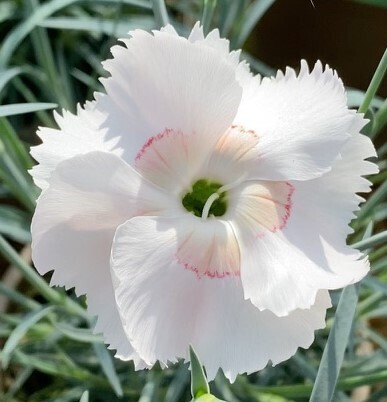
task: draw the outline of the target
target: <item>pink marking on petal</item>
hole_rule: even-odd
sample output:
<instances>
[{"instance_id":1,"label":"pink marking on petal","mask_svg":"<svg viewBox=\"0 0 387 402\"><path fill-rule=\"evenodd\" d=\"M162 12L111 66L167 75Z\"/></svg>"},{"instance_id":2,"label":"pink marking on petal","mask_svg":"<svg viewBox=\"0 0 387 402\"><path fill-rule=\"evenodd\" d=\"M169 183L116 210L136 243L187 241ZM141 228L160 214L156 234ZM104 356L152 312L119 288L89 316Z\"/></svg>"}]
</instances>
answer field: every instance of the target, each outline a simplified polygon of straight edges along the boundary
<instances>
[{"instance_id":1,"label":"pink marking on petal","mask_svg":"<svg viewBox=\"0 0 387 402\"><path fill-rule=\"evenodd\" d=\"M285 210L285 214L282 217L282 221L280 225L276 228L275 228L274 232L278 230L282 230L286 225L289 218L290 217L293 205L292 197L295 190L294 186L288 182L284 183L287 185L289 190L288 193L286 203L284 206Z\"/></svg>"},{"instance_id":2,"label":"pink marking on petal","mask_svg":"<svg viewBox=\"0 0 387 402\"><path fill-rule=\"evenodd\" d=\"M140 160L154 143L156 141L158 141L168 136L172 133L173 134L175 134L175 131L169 128L165 128L163 132L156 134L155 136L151 136L145 143L137 154L135 158L136 162Z\"/></svg>"},{"instance_id":3,"label":"pink marking on petal","mask_svg":"<svg viewBox=\"0 0 387 402\"><path fill-rule=\"evenodd\" d=\"M207 277L211 279L221 279L227 277L233 276L236 277L240 277L240 272L238 267L238 269L234 271L230 271L218 272L216 268L212 267L203 268L199 268L188 263L181 261L176 255L177 262L181 265L186 269L195 273L198 279L202 279L203 277Z\"/></svg>"}]
</instances>

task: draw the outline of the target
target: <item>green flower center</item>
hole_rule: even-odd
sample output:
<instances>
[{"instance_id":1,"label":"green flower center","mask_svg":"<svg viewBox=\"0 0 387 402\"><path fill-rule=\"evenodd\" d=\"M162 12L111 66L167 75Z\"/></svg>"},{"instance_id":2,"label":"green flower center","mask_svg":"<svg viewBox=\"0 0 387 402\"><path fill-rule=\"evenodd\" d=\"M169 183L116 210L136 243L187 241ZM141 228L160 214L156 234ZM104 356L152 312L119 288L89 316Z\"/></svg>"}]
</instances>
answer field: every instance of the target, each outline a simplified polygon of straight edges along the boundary
<instances>
[{"instance_id":1,"label":"green flower center","mask_svg":"<svg viewBox=\"0 0 387 402\"><path fill-rule=\"evenodd\" d=\"M204 208L208 199L213 195L217 193L218 196L211 204L210 208L208 212L208 216L212 215L215 216L220 216L224 215L227 209L226 192L218 193L217 192L222 186L222 184L205 179L200 179L194 183L191 191L186 193L182 199L182 203L186 210L194 213L197 217L202 217Z\"/></svg>"}]
</instances>

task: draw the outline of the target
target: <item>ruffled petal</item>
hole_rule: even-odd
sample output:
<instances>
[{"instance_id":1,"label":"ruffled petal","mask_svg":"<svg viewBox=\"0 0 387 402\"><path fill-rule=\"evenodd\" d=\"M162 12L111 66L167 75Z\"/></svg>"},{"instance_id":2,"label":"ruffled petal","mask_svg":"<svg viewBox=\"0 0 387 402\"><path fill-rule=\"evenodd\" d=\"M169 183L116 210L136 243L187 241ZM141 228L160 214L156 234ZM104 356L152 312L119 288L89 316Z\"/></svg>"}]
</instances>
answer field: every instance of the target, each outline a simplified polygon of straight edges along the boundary
<instances>
[{"instance_id":1,"label":"ruffled petal","mask_svg":"<svg viewBox=\"0 0 387 402\"><path fill-rule=\"evenodd\" d=\"M369 269L368 257L346 245L347 235L353 232L349 225L350 221L355 217L355 213L359 208L359 203L365 200L356 193L369 192L371 183L363 176L378 173L377 165L364 159L376 156L375 150L370 139L364 135L356 134L346 143L343 149L341 158L336 161L331 171L320 178L310 181L293 183L295 188L293 199L293 209L287 225L284 229L284 234L293 245L303 251L305 255L321 267L336 274L349 283L356 282L366 275ZM358 130L363 126L363 119L358 115Z\"/></svg>"},{"instance_id":2,"label":"ruffled petal","mask_svg":"<svg viewBox=\"0 0 387 402\"><path fill-rule=\"evenodd\" d=\"M249 299L260 309L268 309L280 316L285 315L297 308L307 308L312 304L319 289L337 289L358 281L365 276L369 269L368 259L361 253L347 246L345 239L351 231L348 225L362 199L355 193L369 191L369 182L361 176L377 172L377 166L363 159L376 155L371 140L360 134L356 134L343 146L341 158L337 159L331 171L320 178L303 182L291 182L292 193L285 205L285 186L280 182L261 182L261 187L255 182L250 182L239 189L240 193L234 204L234 209L230 212L240 246L241 258L241 274L245 295ZM362 117L357 115L357 129L362 126ZM266 187L270 194L263 197L262 184ZM276 208L273 202L264 204L263 200L276 202Z\"/></svg>"},{"instance_id":3,"label":"ruffled petal","mask_svg":"<svg viewBox=\"0 0 387 402\"><path fill-rule=\"evenodd\" d=\"M113 152L118 155L122 154L116 146L118 140L109 136L106 128L102 128L102 124L106 118L105 114L98 108L98 103L94 101L85 103L84 108L78 106L76 115L63 110L63 116L54 113L55 120L58 125L59 129L55 129L44 127L40 127L37 134L42 140L42 144L31 148L31 154L39 164L33 167L30 172L33 177L35 184L42 189L46 189L52 172L60 162L71 157L93 151L100 151Z\"/></svg>"},{"instance_id":4,"label":"ruffled petal","mask_svg":"<svg viewBox=\"0 0 387 402\"><path fill-rule=\"evenodd\" d=\"M260 138L257 147L259 156L249 172L252 178L268 180L308 180L320 176L330 170L341 149L352 133L356 114L347 108L345 91L342 83L335 72L328 67L324 69L319 61L310 73L304 60L301 64L301 71L297 77L293 69L287 69L285 75L279 73L275 79L264 78L260 83L256 78L251 78L244 86L243 97L234 124L242 126L247 130L254 130Z\"/></svg>"},{"instance_id":5,"label":"ruffled petal","mask_svg":"<svg viewBox=\"0 0 387 402\"><path fill-rule=\"evenodd\" d=\"M78 107L77 116L65 111L62 116L55 116L60 130L41 128L38 133L44 143L31 149L31 154L40 163L30 171L37 185L43 189L47 188L47 180L59 162L75 155L97 150L113 152L126 160L129 164L133 164L137 154L148 141L169 129L200 137L201 144L206 143L208 147L230 126L236 114L241 97L242 89L237 79L240 70L248 67L243 63L239 64L239 52L229 52L228 40L220 39L218 32L214 31L204 38L196 37L201 28L197 25L189 39L178 36L171 26L167 27L160 31L154 31L153 35L141 30L131 32L132 38L122 40L126 46L113 46L112 51L114 58L105 62L104 66L111 75L108 79L101 79L109 95L95 93L95 101L86 103L85 108Z\"/></svg>"},{"instance_id":6,"label":"ruffled petal","mask_svg":"<svg viewBox=\"0 0 387 402\"><path fill-rule=\"evenodd\" d=\"M168 196L145 182L131 167L114 155L97 151L67 159L59 164L49 181L49 188L43 192L39 199L32 223L32 258L40 275L54 270L51 281L51 285L60 285L70 288L75 286L77 295L86 294L90 314L98 316L96 330L103 333L106 341L112 348L117 349L117 355L121 358L138 360L122 329L114 298L112 281L110 274L110 256L113 237L117 226L138 213L165 213L172 204Z\"/></svg>"},{"instance_id":7,"label":"ruffled petal","mask_svg":"<svg viewBox=\"0 0 387 402\"><path fill-rule=\"evenodd\" d=\"M104 107L108 115L106 125L117 120L125 122L119 131L120 145L124 150L124 159L131 164L138 152L148 139L170 129L188 134L200 135L209 146L229 127L236 114L241 97L242 90L236 79L236 67L228 62L225 58L219 57L218 51L211 47L176 36L167 31L154 31L153 35L141 30L131 31L131 39L123 39L125 46L116 46L112 48L113 59L104 62L104 67L112 76L102 81L108 95L104 100Z\"/></svg>"},{"instance_id":8,"label":"ruffled petal","mask_svg":"<svg viewBox=\"0 0 387 402\"><path fill-rule=\"evenodd\" d=\"M241 258L241 276L245 298L250 300L259 310L269 310L278 316L284 316L298 308L306 309L314 304L317 289L310 286L306 272L314 266L303 255L300 251L288 244L282 235L281 231L286 224L291 212L293 188L288 182L247 182L234 190L236 195L230 194L232 204L227 217L231 220L239 243Z\"/></svg>"},{"instance_id":9,"label":"ruffled petal","mask_svg":"<svg viewBox=\"0 0 387 402\"><path fill-rule=\"evenodd\" d=\"M280 318L268 311L261 312L248 301L244 300L241 282L239 276L210 277L185 269L176 257L181 242L180 233L175 227L180 225L172 219L148 217L137 217L128 221L117 230L112 253L112 269L116 279L116 298L125 329L139 355L149 364L154 364L158 360L165 364L176 361L177 358L187 358L188 347L191 343L201 358L207 372L209 379L213 379L220 367L231 381L235 380L237 374L245 372L250 373L263 368L271 360L274 365L292 356L298 347L309 347L314 337L314 330L325 326L325 313L330 304L328 292L320 292L311 310L297 310L286 317Z\"/></svg>"}]
</instances>

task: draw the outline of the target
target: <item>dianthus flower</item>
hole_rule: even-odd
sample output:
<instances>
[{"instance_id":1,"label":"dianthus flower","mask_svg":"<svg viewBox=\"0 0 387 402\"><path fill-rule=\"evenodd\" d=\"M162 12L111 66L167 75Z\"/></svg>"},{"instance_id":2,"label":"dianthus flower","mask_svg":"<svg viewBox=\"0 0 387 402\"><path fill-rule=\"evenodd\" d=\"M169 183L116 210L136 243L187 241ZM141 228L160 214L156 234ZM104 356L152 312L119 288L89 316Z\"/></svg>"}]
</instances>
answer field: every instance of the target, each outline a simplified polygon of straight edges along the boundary
<instances>
[{"instance_id":1,"label":"dianthus flower","mask_svg":"<svg viewBox=\"0 0 387 402\"><path fill-rule=\"evenodd\" d=\"M120 359L133 360L137 368L150 367L158 361L165 365L187 356L190 343L200 356L211 380L220 367L232 382L238 373L258 371L271 362L276 364L289 358L299 347L308 348L314 339L314 331L325 326L326 309L331 306L328 289L337 289L360 280L369 270L368 258L345 244L350 222L362 199L356 193L369 191L370 183L361 176L376 173L376 165L364 159L376 155L371 141L359 133L366 122L362 115L347 109L344 86L334 71L318 62L311 71L303 60L298 75L290 68L272 78L253 77L247 64L239 61L239 52L229 52L229 43L215 30L205 37L198 23L186 40L170 26L151 34L137 29L119 46L112 47L113 58L103 64L111 77L102 80L106 94L99 93L74 115L68 112L55 116L60 129L40 128L39 133L43 143L30 151L39 164L31 170L36 184L42 188L32 225L34 263L41 274L54 270L50 284L74 288L78 295L86 294L89 314L98 316L96 328Z\"/></svg>"}]
</instances>

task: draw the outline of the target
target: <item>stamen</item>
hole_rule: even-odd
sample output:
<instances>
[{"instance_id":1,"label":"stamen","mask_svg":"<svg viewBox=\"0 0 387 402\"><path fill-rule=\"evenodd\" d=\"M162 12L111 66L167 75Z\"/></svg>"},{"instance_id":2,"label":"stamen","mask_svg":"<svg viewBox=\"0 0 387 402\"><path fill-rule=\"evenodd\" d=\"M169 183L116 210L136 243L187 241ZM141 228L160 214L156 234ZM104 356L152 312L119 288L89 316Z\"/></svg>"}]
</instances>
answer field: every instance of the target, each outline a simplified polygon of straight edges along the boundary
<instances>
[{"instance_id":1,"label":"stamen","mask_svg":"<svg viewBox=\"0 0 387 402\"><path fill-rule=\"evenodd\" d=\"M205 220L208 218L208 215L211 207L214 201L218 200L220 196L217 192L215 193L213 193L207 200L203 208L202 215L202 219Z\"/></svg>"},{"instance_id":2,"label":"stamen","mask_svg":"<svg viewBox=\"0 0 387 402\"><path fill-rule=\"evenodd\" d=\"M237 186L243 182L247 176L247 173L245 173L235 181L232 183L227 184L220 187L217 191L218 194L222 194L224 192L228 191Z\"/></svg>"}]
</instances>

